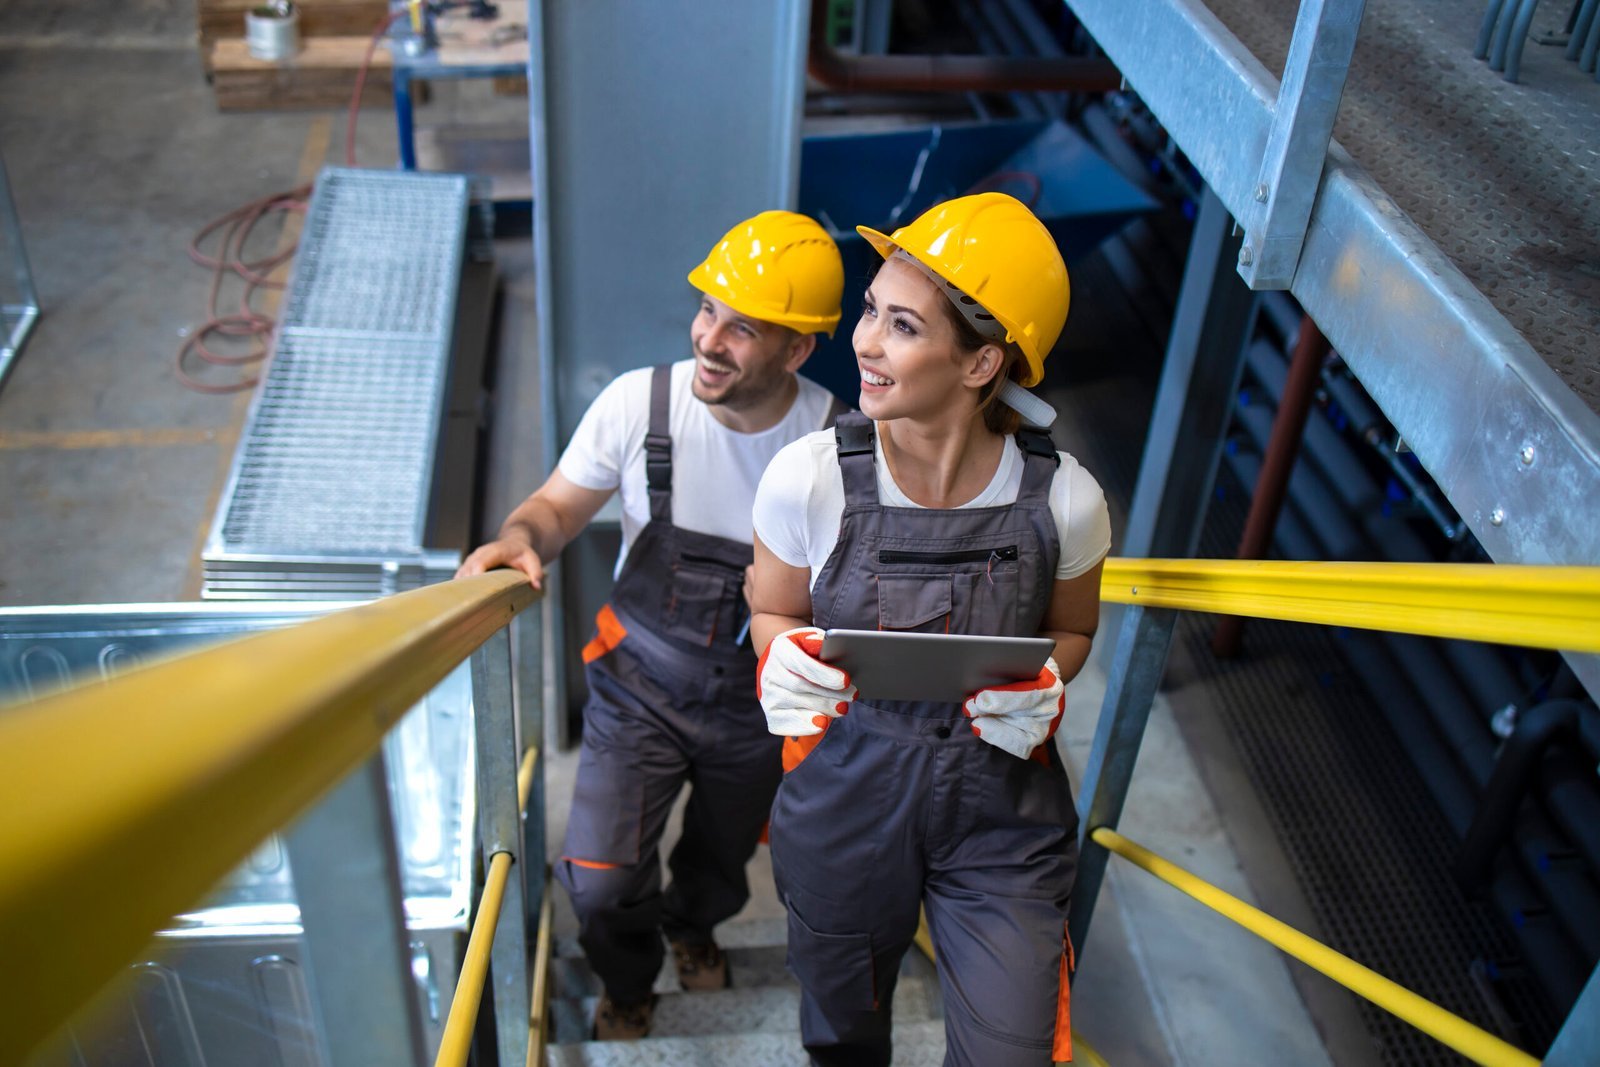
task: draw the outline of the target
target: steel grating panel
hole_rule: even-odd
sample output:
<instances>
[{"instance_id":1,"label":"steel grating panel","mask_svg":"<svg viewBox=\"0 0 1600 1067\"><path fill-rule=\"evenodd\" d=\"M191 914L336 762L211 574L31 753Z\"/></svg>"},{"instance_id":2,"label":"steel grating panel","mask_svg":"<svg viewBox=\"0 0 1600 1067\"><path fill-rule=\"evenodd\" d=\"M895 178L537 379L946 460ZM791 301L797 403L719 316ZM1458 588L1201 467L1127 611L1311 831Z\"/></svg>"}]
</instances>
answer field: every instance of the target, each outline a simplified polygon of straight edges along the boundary
<instances>
[{"instance_id":1,"label":"steel grating panel","mask_svg":"<svg viewBox=\"0 0 1600 1067\"><path fill-rule=\"evenodd\" d=\"M413 570L424 569L421 560L465 244L469 196L468 179L457 175L423 175L327 168L321 175L311 201L270 363L253 403L205 552L207 596L295 595L316 590L318 584L298 582L275 561L324 560L357 573L331 593L375 595L396 583L373 579L378 563L346 558L364 555L402 560Z\"/></svg>"}]
</instances>

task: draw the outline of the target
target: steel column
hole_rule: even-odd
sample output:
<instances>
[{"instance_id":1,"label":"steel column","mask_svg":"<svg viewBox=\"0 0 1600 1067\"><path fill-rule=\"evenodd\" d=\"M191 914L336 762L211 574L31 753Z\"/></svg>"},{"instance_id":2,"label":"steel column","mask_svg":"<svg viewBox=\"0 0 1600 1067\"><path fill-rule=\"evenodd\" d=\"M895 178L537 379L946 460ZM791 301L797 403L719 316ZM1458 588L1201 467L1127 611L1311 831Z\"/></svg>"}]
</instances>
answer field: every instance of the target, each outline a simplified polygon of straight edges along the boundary
<instances>
[{"instance_id":1,"label":"steel column","mask_svg":"<svg viewBox=\"0 0 1600 1067\"><path fill-rule=\"evenodd\" d=\"M1188 257L1121 551L1125 557L1192 557L1213 488L1225 433L1242 371L1245 346L1254 326L1260 299L1239 280L1233 269L1240 238L1230 232L1231 220L1221 201L1208 190L1202 198Z\"/></svg>"},{"instance_id":2,"label":"steel column","mask_svg":"<svg viewBox=\"0 0 1600 1067\"><path fill-rule=\"evenodd\" d=\"M1130 557L1192 557L1220 462L1223 438L1242 371L1246 343L1253 329L1260 299L1239 280L1233 269L1239 243L1223 203L1208 190L1200 205L1121 553ZM1099 825L1116 828L1155 691L1164 670L1174 623L1172 612L1132 607L1105 613L1105 625L1119 629L1108 666L1109 682L1080 794L1080 867L1072 904L1071 934L1081 952L1103 874L1107 854L1086 835Z\"/></svg>"},{"instance_id":3,"label":"steel column","mask_svg":"<svg viewBox=\"0 0 1600 1067\"><path fill-rule=\"evenodd\" d=\"M1090 838L1090 831L1102 827L1117 828L1156 690L1164 671L1176 620L1176 611L1134 606L1124 612L1107 690L1083 780L1078 793L1080 852L1078 868L1069 916L1070 937L1081 962L1087 932L1104 876L1109 852Z\"/></svg>"},{"instance_id":4,"label":"steel column","mask_svg":"<svg viewBox=\"0 0 1600 1067\"><path fill-rule=\"evenodd\" d=\"M1273 112L1272 124L1252 195L1255 207L1242 217L1250 236L1239 253L1239 273L1253 289L1287 289L1293 280L1317 193L1366 0L1302 0Z\"/></svg>"},{"instance_id":5,"label":"steel column","mask_svg":"<svg viewBox=\"0 0 1600 1067\"><path fill-rule=\"evenodd\" d=\"M526 612L513 621L514 657L516 662L514 698L521 746L534 745L539 748L522 821L522 853L525 865L523 881L528 929L536 930L544 891L546 854L545 763L543 753L551 750L545 737L544 692L546 678L543 652L544 626L542 614Z\"/></svg>"},{"instance_id":6,"label":"steel column","mask_svg":"<svg viewBox=\"0 0 1600 1067\"><path fill-rule=\"evenodd\" d=\"M1580 1067L1600 1061L1600 966L1593 972L1542 1062L1545 1067Z\"/></svg>"},{"instance_id":7,"label":"steel column","mask_svg":"<svg viewBox=\"0 0 1600 1067\"><path fill-rule=\"evenodd\" d=\"M301 916L309 987L331 1065L338 1067L382 1063L422 1065L426 1050L406 926L400 863L396 843L384 757L381 751L340 784L288 832L286 841Z\"/></svg>"},{"instance_id":8,"label":"steel column","mask_svg":"<svg viewBox=\"0 0 1600 1067\"><path fill-rule=\"evenodd\" d=\"M490 980L499 1064L525 1064L529 1035L528 934L522 825L517 793L517 773L521 745L518 737L509 628L500 629L472 654L471 665L478 774L480 832L485 868L495 854L505 852L513 859L491 950Z\"/></svg>"},{"instance_id":9,"label":"steel column","mask_svg":"<svg viewBox=\"0 0 1600 1067\"><path fill-rule=\"evenodd\" d=\"M688 0L617 3L563 3L529 0L531 133L540 360L549 370L543 395L546 462L552 469L582 414L604 386L624 371L688 355L688 326L697 303L684 275L731 224L763 210L796 206L808 4L803 0L721 5ZM611 582L611 559L576 568L569 559L552 573L551 594L564 617L590 619ZM557 708L568 708L567 688L582 685L565 652L565 634L553 627L552 667L558 679ZM686 62L708 42L717 42L716 62Z\"/></svg>"}]
</instances>

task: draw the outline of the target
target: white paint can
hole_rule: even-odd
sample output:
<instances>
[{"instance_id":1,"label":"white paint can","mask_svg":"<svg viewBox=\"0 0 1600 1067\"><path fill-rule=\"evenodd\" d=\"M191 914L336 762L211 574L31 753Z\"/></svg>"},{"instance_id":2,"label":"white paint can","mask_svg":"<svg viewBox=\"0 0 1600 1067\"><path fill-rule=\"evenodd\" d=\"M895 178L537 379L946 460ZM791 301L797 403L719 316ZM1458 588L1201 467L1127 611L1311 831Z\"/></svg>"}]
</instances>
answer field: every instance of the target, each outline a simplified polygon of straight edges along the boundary
<instances>
[{"instance_id":1,"label":"white paint can","mask_svg":"<svg viewBox=\"0 0 1600 1067\"><path fill-rule=\"evenodd\" d=\"M270 61L290 59L298 50L298 11L294 3L278 0L278 2L264 3L248 10L245 16L247 49L254 58Z\"/></svg>"}]
</instances>

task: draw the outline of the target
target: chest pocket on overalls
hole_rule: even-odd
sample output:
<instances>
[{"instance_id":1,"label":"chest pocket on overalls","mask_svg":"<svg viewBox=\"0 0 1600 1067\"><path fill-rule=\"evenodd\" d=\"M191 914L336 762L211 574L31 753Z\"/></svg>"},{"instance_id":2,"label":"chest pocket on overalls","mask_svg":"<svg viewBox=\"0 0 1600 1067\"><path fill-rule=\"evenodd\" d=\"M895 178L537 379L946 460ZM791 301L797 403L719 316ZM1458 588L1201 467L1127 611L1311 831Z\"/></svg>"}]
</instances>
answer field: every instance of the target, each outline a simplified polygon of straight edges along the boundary
<instances>
[{"instance_id":1,"label":"chest pocket on overalls","mask_svg":"<svg viewBox=\"0 0 1600 1067\"><path fill-rule=\"evenodd\" d=\"M876 561L883 565L917 565L948 568L934 573L890 573L877 575L879 622L880 629L932 633L1013 634L1019 598L1018 549L1014 544L987 548L940 551L879 550Z\"/></svg>"},{"instance_id":2,"label":"chest pocket on overalls","mask_svg":"<svg viewBox=\"0 0 1600 1067\"><path fill-rule=\"evenodd\" d=\"M663 622L667 635L710 647L720 633L731 639L736 630L738 610L742 597L744 570L709 557L684 553L674 563L670 580L664 592Z\"/></svg>"}]
</instances>

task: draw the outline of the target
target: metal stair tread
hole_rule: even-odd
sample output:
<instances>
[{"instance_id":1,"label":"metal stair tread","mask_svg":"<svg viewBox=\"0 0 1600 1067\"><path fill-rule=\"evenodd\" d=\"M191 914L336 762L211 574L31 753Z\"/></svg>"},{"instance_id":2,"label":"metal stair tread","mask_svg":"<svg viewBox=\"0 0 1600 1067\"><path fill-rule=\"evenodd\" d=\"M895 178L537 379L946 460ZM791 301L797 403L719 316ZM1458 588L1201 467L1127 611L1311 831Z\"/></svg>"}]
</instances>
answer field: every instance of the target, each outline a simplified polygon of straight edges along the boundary
<instances>
[{"instance_id":1,"label":"metal stair tread","mask_svg":"<svg viewBox=\"0 0 1600 1067\"><path fill-rule=\"evenodd\" d=\"M799 985L794 983L696 993L667 993L658 998L652 1022L651 1039L721 1034L792 1033L797 1032L800 998ZM552 1035L555 1042L581 1043L586 1039L598 996L552 1002L551 1009ZM911 1022L937 1019L937 991L921 976L901 977L894 996L895 1018Z\"/></svg>"},{"instance_id":2,"label":"metal stair tread","mask_svg":"<svg viewBox=\"0 0 1600 1067\"><path fill-rule=\"evenodd\" d=\"M770 1067L804 1067L808 1061L796 1031L730 1034L651 1038L635 1042L589 1042L549 1047L546 1060L548 1067L743 1067L754 1063ZM909 1021L893 1025L893 1067L937 1067L944 1062L945 1046L943 1021Z\"/></svg>"}]
</instances>

